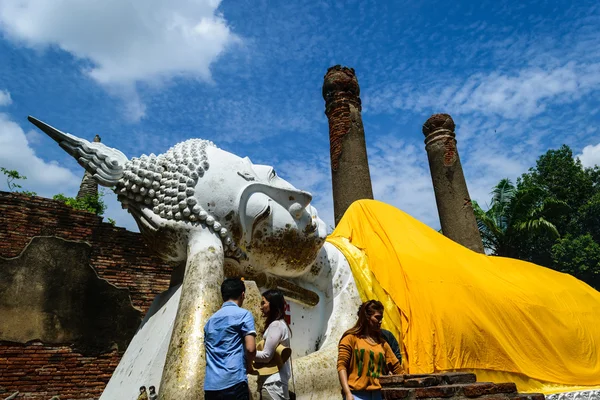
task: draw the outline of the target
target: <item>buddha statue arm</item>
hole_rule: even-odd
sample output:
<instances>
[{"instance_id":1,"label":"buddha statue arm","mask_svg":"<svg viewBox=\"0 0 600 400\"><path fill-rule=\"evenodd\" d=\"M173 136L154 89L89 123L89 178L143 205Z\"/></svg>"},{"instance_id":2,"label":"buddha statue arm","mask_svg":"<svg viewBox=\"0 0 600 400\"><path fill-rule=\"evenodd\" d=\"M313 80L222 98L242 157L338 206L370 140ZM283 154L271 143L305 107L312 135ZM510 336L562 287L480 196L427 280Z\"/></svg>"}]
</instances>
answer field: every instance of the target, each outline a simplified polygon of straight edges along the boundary
<instances>
[{"instance_id":1,"label":"buddha statue arm","mask_svg":"<svg viewBox=\"0 0 600 400\"><path fill-rule=\"evenodd\" d=\"M294 360L294 378L298 399L312 399L335 398L339 397L340 389L337 373L337 367L338 343L343 333L356 322L356 314L361 302L348 262L338 249L326 242L315 264L319 269L313 268L312 278L313 284L326 294L322 300L329 303L326 308L331 309L325 330L324 338L317 351ZM328 287L319 286L324 284Z\"/></svg>"}]
</instances>

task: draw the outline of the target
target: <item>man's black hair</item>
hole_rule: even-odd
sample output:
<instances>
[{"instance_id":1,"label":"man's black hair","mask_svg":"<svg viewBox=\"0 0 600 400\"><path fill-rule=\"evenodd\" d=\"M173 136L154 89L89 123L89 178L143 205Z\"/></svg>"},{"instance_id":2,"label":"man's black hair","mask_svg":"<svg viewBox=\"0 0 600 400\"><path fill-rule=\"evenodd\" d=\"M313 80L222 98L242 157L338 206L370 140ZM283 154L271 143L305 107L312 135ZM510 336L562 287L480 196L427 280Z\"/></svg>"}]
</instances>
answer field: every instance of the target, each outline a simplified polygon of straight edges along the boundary
<instances>
[{"instance_id":1,"label":"man's black hair","mask_svg":"<svg viewBox=\"0 0 600 400\"><path fill-rule=\"evenodd\" d=\"M245 286L243 282L240 278L229 278L225 279L221 286L221 293L223 301L234 300L238 300L244 291L245 293Z\"/></svg>"}]
</instances>

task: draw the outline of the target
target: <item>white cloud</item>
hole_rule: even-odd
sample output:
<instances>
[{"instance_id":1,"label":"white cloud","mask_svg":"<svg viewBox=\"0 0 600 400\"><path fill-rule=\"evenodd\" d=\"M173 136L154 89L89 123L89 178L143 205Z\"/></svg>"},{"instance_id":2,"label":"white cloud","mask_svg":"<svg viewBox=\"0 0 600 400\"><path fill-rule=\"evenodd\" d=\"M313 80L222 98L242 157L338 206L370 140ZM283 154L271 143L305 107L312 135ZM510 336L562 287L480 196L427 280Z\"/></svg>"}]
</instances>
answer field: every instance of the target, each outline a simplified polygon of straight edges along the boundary
<instances>
[{"instance_id":1,"label":"white cloud","mask_svg":"<svg viewBox=\"0 0 600 400\"><path fill-rule=\"evenodd\" d=\"M39 0L5 0L0 3L0 27L8 38L32 48L55 46L86 62L84 72L98 83L118 91L135 91L135 84L142 82L159 83L176 76L185 76L197 78L207 81L211 80L210 66L228 46L241 40L230 30L224 17L217 10L220 0L134 0L92 0L88 1L70 0L55 1ZM144 114L143 106L138 100L125 97L126 101L134 100L130 106L131 120Z\"/></svg>"},{"instance_id":2,"label":"white cloud","mask_svg":"<svg viewBox=\"0 0 600 400\"><path fill-rule=\"evenodd\" d=\"M564 66L550 70L544 70L537 68L521 70L515 75L504 75L495 73L485 76L478 76L470 78L458 92L458 96L448 99L454 108L463 109L464 112L494 113L512 119L537 115L543 112L546 106L546 101L556 104L570 102L577 97L594 89L600 85L600 63L589 67L570 63Z\"/></svg>"},{"instance_id":3,"label":"white cloud","mask_svg":"<svg viewBox=\"0 0 600 400\"><path fill-rule=\"evenodd\" d=\"M1 90L0 93L0 106L6 106L12 104L12 99L10 93L6 90Z\"/></svg>"},{"instance_id":4,"label":"white cloud","mask_svg":"<svg viewBox=\"0 0 600 400\"><path fill-rule=\"evenodd\" d=\"M29 145L30 146L34 146L41 143L46 137L45 135L36 130L32 129L25 133L26 138Z\"/></svg>"},{"instance_id":5,"label":"white cloud","mask_svg":"<svg viewBox=\"0 0 600 400\"><path fill-rule=\"evenodd\" d=\"M25 175L27 179L21 182L23 190L34 191L42 196L51 197L59 190L68 193L76 192L81 177L77 177L68 169L51 162L47 162L38 157L30 146L26 135L22 128L5 114L0 112L0 158L1 166L10 170L17 170L21 175ZM4 189L6 184L2 182Z\"/></svg>"},{"instance_id":6,"label":"white cloud","mask_svg":"<svg viewBox=\"0 0 600 400\"><path fill-rule=\"evenodd\" d=\"M376 199L392 205L408 213L419 220L436 229L439 229L439 221L430 173L427 161L427 157L424 147L418 147L392 135L377 138L373 145L368 148L369 164L374 195Z\"/></svg>"},{"instance_id":7,"label":"white cloud","mask_svg":"<svg viewBox=\"0 0 600 400\"><path fill-rule=\"evenodd\" d=\"M59 193L72 197L76 195L83 175L83 169L79 168L76 173L67 168L58 165L56 161L47 162L40 158L32 147L29 138L34 137L38 140L46 140L54 145L51 139L42 137L32 131L27 133L5 113L0 113L0 166L10 170L17 170L20 175L24 175L27 179L16 182L21 185L23 190L36 192L40 196L50 198ZM132 217L122 210L116 199L116 195L109 190L105 190L106 194L104 198L107 208L104 216L115 219L118 225L137 231L137 227ZM8 190L6 179L1 179L0 184L0 190Z\"/></svg>"},{"instance_id":8,"label":"white cloud","mask_svg":"<svg viewBox=\"0 0 600 400\"><path fill-rule=\"evenodd\" d=\"M516 69L509 73L503 73L495 71L488 73L479 73L465 78L461 77L450 78L430 84L428 90L423 90L423 86L404 85L372 91L379 94L372 96L365 96L365 106L369 112L389 112L395 109L404 109L418 112L434 109L444 110L455 115L473 113L481 115L494 115L509 119L531 118L544 112L548 105L566 104L573 102L582 96L600 89L600 63L580 64L571 61L565 65L547 69L536 67L528 67Z\"/></svg>"},{"instance_id":9,"label":"white cloud","mask_svg":"<svg viewBox=\"0 0 600 400\"><path fill-rule=\"evenodd\" d=\"M113 88L112 92L124 99L125 102L124 115L126 119L131 122L136 122L142 119L146 114L146 107L140 98L138 94L133 88L129 87L130 88L121 88L115 89Z\"/></svg>"},{"instance_id":10,"label":"white cloud","mask_svg":"<svg viewBox=\"0 0 600 400\"><path fill-rule=\"evenodd\" d=\"M577 155L581 162L584 167L592 167L597 165L600 166L600 143L596 145L589 145L583 148L581 154Z\"/></svg>"}]
</instances>

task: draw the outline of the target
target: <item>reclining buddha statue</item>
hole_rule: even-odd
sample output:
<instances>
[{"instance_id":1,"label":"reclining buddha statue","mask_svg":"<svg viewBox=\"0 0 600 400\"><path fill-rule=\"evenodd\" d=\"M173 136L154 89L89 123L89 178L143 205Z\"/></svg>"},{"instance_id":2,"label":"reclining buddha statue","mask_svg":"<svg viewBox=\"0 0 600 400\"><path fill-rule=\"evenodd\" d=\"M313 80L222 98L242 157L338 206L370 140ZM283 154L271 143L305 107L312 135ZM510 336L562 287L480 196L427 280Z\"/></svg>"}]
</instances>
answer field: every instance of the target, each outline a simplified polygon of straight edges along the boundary
<instances>
[{"instance_id":1,"label":"reclining buddha statue","mask_svg":"<svg viewBox=\"0 0 600 400\"><path fill-rule=\"evenodd\" d=\"M113 188L123 207L131 213L150 248L165 259L183 265L173 271L171 287L156 298L110 380L101 399L120 399L123 393L135 393L141 382L156 386L162 399L202 399L204 370L203 325L221 305L219 286L226 276L244 276L248 296L260 299L259 293L268 288L280 288L289 300L292 321L293 381L289 383L299 399L338 399L340 394L336 368L337 346L343 332L353 324L361 301L376 298L386 306L383 327L395 334L401 344L403 369L416 374L450 371L474 371L480 380L516 382L519 390L551 393L600 389L600 293L571 276L518 260L483 255L464 248L392 206L371 199L353 203L334 231L327 238L325 226L310 203L313 197L279 177L270 166L258 165L219 148L207 140L193 139L177 144L163 154L128 158L118 150L69 135L30 116L30 120L74 157L102 185Z\"/></svg>"}]
</instances>

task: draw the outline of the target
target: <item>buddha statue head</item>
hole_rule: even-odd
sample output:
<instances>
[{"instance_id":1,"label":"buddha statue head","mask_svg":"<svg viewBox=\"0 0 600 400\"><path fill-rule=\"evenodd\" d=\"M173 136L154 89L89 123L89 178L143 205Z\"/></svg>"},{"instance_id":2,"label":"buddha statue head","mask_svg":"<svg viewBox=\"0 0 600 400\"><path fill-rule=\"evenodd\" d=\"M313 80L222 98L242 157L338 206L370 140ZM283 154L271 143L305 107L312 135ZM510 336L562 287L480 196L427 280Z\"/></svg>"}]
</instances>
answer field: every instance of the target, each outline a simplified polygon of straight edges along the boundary
<instances>
[{"instance_id":1,"label":"buddha statue head","mask_svg":"<svg viewBox=\"0 0 600 400\"><path fill-rule=\"evenodd\" d=\"M226 260L248 273L267 271L277 276L290 277L301 275L310 267L323 243L326 235L325 225L318 217L316 210L310 204L312 197L309 193L299 190L276 174L271 166L254 164L247 158L243 158L218 148L211 141L192 139L175 145L165 153L157 156L153 154L128 159L123 153L98 142L91 142L60 131L30 116L29 120L56 141L95 177L99 184L113 188L123 207L131 213L151 248L164 258L171 261L186 260L189 241L197 234L209 231L222 240Z\"/></svg>"}]
</instances>

